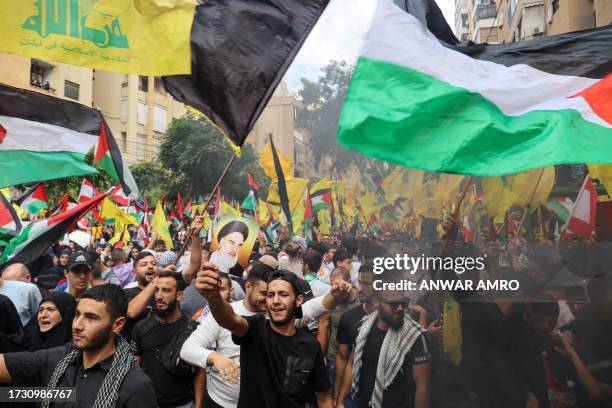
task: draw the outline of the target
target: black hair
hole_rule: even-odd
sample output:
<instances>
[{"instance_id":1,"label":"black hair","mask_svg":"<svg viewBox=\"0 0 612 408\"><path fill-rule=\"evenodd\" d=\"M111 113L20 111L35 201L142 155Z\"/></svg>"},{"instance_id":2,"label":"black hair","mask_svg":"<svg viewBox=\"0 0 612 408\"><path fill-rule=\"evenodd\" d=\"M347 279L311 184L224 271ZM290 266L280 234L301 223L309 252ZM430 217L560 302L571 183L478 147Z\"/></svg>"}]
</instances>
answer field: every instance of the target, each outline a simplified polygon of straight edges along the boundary
<instances>
[{"instance_id":1,"label":"black hair","mask_svg":"<svg viewBox=\"0 0 612 408\"><path fill-rule=\"evenodd\" d=\"M258 261L254 261L245 281L254 284L258 281L268 282L269 277L274 270L274 269Z\"/></svg>"},{"instance_id":2,"label":"black hair","mask_svg":"<svg viewBox=\"0 0 612 408\"><path fill-rule=\"evenodd\" d=\"M230 275L238 277L242 277L243 275L244 269L240 263L237 263L232 267L228 271Z\"/></svg>"},{"instance_id":3,"label":"black hair","mask_svg":"<svg viewBox=\"0 0 612 408\"><path fill-rule=\"evenodd\" d=\"M334 253L333 262L334 266L337 266L338 263L347 259L352 259L352 257L349 253L349 252L342 248L337 250L335 254Z\"/></svg>"},{"instance_id":4,"label":"black hair","mask_svg":"<svg viewBox=\"0 0 612 408\"><path fill-rule=\"evenodd\" d=\"M324 244L317 241L312 241L308 244L308 248L318 253L322 256L324 255L326 251L327 245Z\"/></svg>"},{"instance_id":5,"label":"black hair","mask_svg":"<svg viewBox=\"0 0 612 408\"><path fill-rule=\"evenodd\" d=\"M350 236L344 236L341 241L343 246L350 255L351 257L355 255L357 252L359 248L358 242L357 241L354 237Z\"/></svg>"},{"instance_id":6,"label":"black hair","mask_svg":"<svg viewBox=\"0 0 612 408\"><path fill-rule=\"evenodd\" d=\"M553 317L558 318L560 311L559 305L557 301L553 297L546 295L541 299L537 299L540 301L529 303L529 309L531 313L541 315Z\"/></svg>"},{"instance_id":7,"label":"black hair","mask_svg":"<svg viewBox=\"0 0 612 408\"><path fill-rule=\"evenodd\" d=\"M288 245L291 242L290 239L286 238L284 238L279 241L279 247L282 251L284 248L284 246Z\"/></svg>"},{"instance_id":8,"label":"black hair","mask_svg":"<svg viewBox=\"0 0 612 408\"><path fill-rule=\"evenodd\" d=\"M165 247L165 241L161 239L156 239L154 242L154 247L158 245L164 245Z\"/></svg>"},{"instance_id":9,"label":"black hair","mask_svg":"<svg viewBox=\"0 0 612 408\"><path fill-rule=\"evenodd\" d=\"M177 291L183 291L187 288L187 284L180 273L178 273L167 271L161 271L158 276L158 278L173 278L176 282Z\"/></svg>"},{"instance_id":10,"label":"black hair","mask_svg":"<svg viewBox=\"0 0 612 408\"><path fill-rule=\"evenodd\" d=\"M372 260L365 260L361 265L359 268L359 273L369 273L373 274L374 265Z\"/></svg>"},{"instance_id":11,"label":"black hair","mask_svg":"<svg viewBox=\"0 0 612 408\"><path fill-rule=\"evenodd\" d=\"M128 298L125 292L118 286L114 284L105 284L96 286L86 290L81 299L91 299L95 301L104 303L110 315L113 321L119 317L124 317L127 315L128 303Z\"/></svg>"},{"instance_id":12,"label":"black hair","mask_svg":"<svg viewBox=\"0 0 612 408\"><path fill-rule=\"evenodd\" d=\"M140 260L150 256L151 257L155 258L155 255L148 251L141 251L134 259L134 266L136 266Z\"/></svg>"},{"instance_id":13,"label":"black hair","mask_svg":"<svg viewBox=\"0 0 612 408\"><path fill-rule=\"evenodd\" d=\"M342 267L335 267L330 274L330 280L334 280L331 278L336 274L341 274L343 279L346 281L350 282L351 280L351 276L350 271Z\"/></svg>"},{"instance_id":14,"label":"black hair","mask_svg":"<svg viewBox=\"0 0 612 408\"><path fill-rule=\"evenodd\" d=\"M241 221L231 221L223 226L219 231L216 238L220 241L222 238L231 233L238 232L243 236L243 240L246 241L249 234L249 230L247 224Z\"/></svg>"},{"instance_id":15,"label":"black hair","mask_svg":"<svg viewBox=\"0 0 612 408\"><path fill-rule=\"evenodd\" d=\"M125 253L121 250L114 250L111 254L110 258L111 258L113 262L121 261L125 261Z\"/></svg>"},{"instance_id":16,"label":"black hair","mask_svg":"<svg viewBox=\"0 0 612 408\"><path fill-rule=\"evenodd\" d=\"M308 266L309 270L314 273L317 273L321 267L322 259L322 255L317 252L309 252L303 255L303 263Z\"/></svg>"},{"instance_id":17,"label":"black hair","mask_svg":"<svg viewBox=\"0 0 612 408\"><path fill-rule=\"evenodd\" d=\"M208 241L203 244L202 245L202 250L204 250L208 252L210 252L211 242L208 242Z\"/></svg>"},{"instance_id":18,"label":"black hair","mask_svg":"<svg viewBox=\"0 0 612 408\"><path fill-rule=\"evenodd\" d=\"M103 271L101 266L96 262L94 262L90 273L90 277L93 279L99 280L102 279L102 275Z\"/></svg>"}]
</instances>

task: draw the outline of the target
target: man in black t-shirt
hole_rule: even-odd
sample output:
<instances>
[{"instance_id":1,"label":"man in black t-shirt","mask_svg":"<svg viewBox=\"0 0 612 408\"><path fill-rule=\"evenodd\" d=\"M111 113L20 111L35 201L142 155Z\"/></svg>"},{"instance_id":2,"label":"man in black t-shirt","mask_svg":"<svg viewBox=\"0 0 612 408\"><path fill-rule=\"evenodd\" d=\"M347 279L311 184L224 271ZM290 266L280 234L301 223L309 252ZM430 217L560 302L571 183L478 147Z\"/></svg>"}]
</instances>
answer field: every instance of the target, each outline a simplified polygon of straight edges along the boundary
<instances>
[{"instance_id":1,"label":"man in black t-shirt","mask_svg":"<svg viewBox=\"0 0 612 408\"><path fill-rule=\"evenodd\" d=\"M356 338L361 321L365 316L375 311L375 309L372 303L373 291L372 285L374 280L373 265L371 261L366 261L360 267L358 275L358 294L359 300L362 304L350 309L343 313L339 321L337 335L336 334L337 346L335 361L335 367L333 393L334 401L337 401L342 394L347 397L350 390L351 374L350 372L345 375L345 369Z\"/></svg>"},{"instance_id":2,"label":"man in black t-shirt","mask_svg":"<svg viewBox=\"0 0 612 408\"><path fill-rule=\"evenodd\" d=\"M203 270L199 272L196 281L196 288L207 298L213 316L220 325L233 333L233 341L241 346L240 359L240 372L241 382L238 408L259 407L267 408L288 407L303 407L315 397L319 408L332 408L332 402L329 392L330 386L321 349L315 338L295 329L295 319L301 317L301 305L303 301L299 280L295 274L282 270L273 272L267 285L266 305L270 320L261 315L245 317L235 314L232 307L220 295L220 280L215 264L206 264ZM331 292L342 292L347 296L351 286L337 283L332 287Z\"/></svg>"},{"instance_id":3,"label":"man in black t-shirt","mask_svg":"<svg viewBox=\"0 0 612 408\"><path fill-rule=\"evenodd\" d=\"M0 383L10 383L15 387L74 388L75 402L54 402L48 405L55 408L62 407L76 407L111 406L119 408L130 408L151 407L156 406L154 386L140 368L136 366L128 344L119 334L126 320L127 298L118 286L111 284L104 284L87 290L79 300L72 325L73 339L72 344L34 352L22 352L0 355Z\"/></svg>"},{"instance_id":4,"label":"man in black t-shirt","mask_svg":"<svg viewBox=\"0 0 612 408\"><path fill-rule=\"evenodd\" d=\"M377 311L363 319L354 347L354 360L346 367L353 372L352 394L359 408L369 408L371 403L380 408L428 408L429 402L430 365L425 330L407 314L410 300L400 291L375 291L373 301ZM379 362L382 358L385 369L379 371Z\"/></svg>"},{"instance_id":5,"label":"man in black t-shirt","mask_svg":"<svg viewBox=\"0 0 612 408\"><path fill-rule=\"evenodd\" d=\"M200 406L204 398L205 377L203 371L196 376L196 369L179 370L181 372L172 372L163 365L162 353L176 334L186 328L189 318L181 313L178 302L186 285L181 276L175 273L162 271L157 278L155 294L155 305L149 317L137 323L132 334L132 343L138 364L152 381L156 390L157 400L157 406L161 408L169 408L182 407L190 404L195 401L196 406Z\"/></svg>"}]
</instances>

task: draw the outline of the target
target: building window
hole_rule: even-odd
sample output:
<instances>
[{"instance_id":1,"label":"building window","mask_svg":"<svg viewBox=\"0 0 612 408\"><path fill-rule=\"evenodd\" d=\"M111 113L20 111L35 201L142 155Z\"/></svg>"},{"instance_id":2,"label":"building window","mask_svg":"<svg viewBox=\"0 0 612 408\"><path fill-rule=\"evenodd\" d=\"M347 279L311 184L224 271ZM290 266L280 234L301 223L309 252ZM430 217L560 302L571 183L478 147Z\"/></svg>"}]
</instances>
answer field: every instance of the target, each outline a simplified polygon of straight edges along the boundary
<instances>
[{"instance_id":1,"label":"building window","mask_svg":"<svg viewBox=\"0 0 612 408\"><path fill-rule=\"evenodd\" d=\"M509 13L509 20L511 24L513 17L517 4L518 0L510 0L508 1Z\"/></svg>"},{"instance_id":2,"label":"building window","mask_svg":"<svg viewBox=\"0 0 612 408\"><path fill-rule=\"evenodd\" d=\"M468 27L468 15L467 13L463 13L462 15L461 13L461 21L462 27Z\"/></svg>"},{"instance_id":3,"label":"building window","mask_svg":"<svg viewBox=\"0 0 612 408\"><path fill-rule=\"evenodd\" d=\"M148 92L148 77L144 76L139 76L139 90L146 92Z\"/></svg>"},{"instance_id":4,"label":"building window","mask_svg":"<svg viewBox=\"0 0 612 408\"><path fill-rule=\"evenodd\" d=\"M154 108L153 126L153 130L157 132L164 133L167 128L167 109L159 105L155 105Z\"/></svg>"},{"instance_id":5,"label":"building window","mask_svg":"<svg viewBox=\"0 0 612 408\"><path fill-rule=\"evenodd\" d=\"M138 124L145 125L146 125L147 121L147 107L146 103L138 101L137 106L137 120Z\"/></svg>"},{"instance_id":6,"label":"building window","mask_svg":"<svg viewBox=\"0 0 612 408\"><path fill-rule=\"evenodd\" d=\"M127 152L127 133L125 132L121 132L120 147L122 154L126 154Z\"/></svg>"},{"instance_id":7,"label":"building window","mask_svg":"<svg viewBox=\"0 0 612 408\"><path fill-rule=\"evenodd\" d=\"M66 80L65 79L64 90L64 96L71 99L79 101L79 95L80 85L76 83Z\"/></svg>"},{"instance_id":8,"label":"building window","mask_svg":"<svg viewBox=\"0 0 612 408\"><path fill-rule=\"evenodd\" d=\"M468 41L469 37L469 34L467 33L465 33L461 35L460 41Z\"/></svg>"},{"instance_id":9,"label":"building window","mask_svg":"<svg viewBox=\"0 0 612 408\"><path fill-rule=\"evenodd\" d=\"M137 134L137 144L136 148L137 154L137 159L141 161L145 161L146 159L147 142L147 138L145 134L139 134L141 133Z\"/></svg>"},{"instance_id":10,"label":"building window","mask_svg":"<svg viewBox=\"0 0 612 408\"><path fill-rule=\"evenodd\" d=\"M494 4L490 4L486 5L479 5L476 10L475 19L474 23L476 24L479 20L484 19L495 18L496 16L496 5Z\"/></svg>"},{"instance_id":11,"label":"building window","mask_svg":"<svg viewBox=\"0 0 612 408\"><path fill-rule=\"evenodd\" d=\"M55 91L50 86L50 78L53 70L53 66L45 62L33 59L31 63L30 78L30 85L50 91Z\"/></svg>"},{"instance_id":12,"label":"building window","mask_svg":"<svg viewBox=\"0 0 612 408\"><path fill-rule=\"evenodd\" d=\"M153 158L156 159L159 157L160 148L161 142L160 138L154 137L153 140Z\"/></svg>"},{"instance_id":13,"label":"building window","mask_svg":"<svg viewBox=\"0 0 612 408\"><path fill-rule=\"evenodd\" d=\"M120 119L122 123L127 123L128 119L128 100L126 99L122 99L121 104L121 108Z\"/></svg>"},{"instance_id":14,"label":"building window","mask_svg":"<svg viewBox=\"0 0 612 408\"><path fill-rule=\"evenodd\" d=\"M559 8L559 0L553 0L552 2L552 6L553 14L557 12Z\"/></svg>"}]
</instances>

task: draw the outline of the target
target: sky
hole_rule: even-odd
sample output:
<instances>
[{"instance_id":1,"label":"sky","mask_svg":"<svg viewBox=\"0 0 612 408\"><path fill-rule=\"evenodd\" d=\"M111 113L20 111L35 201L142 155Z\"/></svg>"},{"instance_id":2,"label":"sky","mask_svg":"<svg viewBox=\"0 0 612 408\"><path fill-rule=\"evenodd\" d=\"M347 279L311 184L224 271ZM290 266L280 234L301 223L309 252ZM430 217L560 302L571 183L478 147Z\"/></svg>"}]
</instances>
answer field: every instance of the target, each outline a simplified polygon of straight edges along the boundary
<instances>
[{"instance_id":1,"label":"sky","mask_svg":"<svg viewBox=\"0 0 612 408\"><path fill-rule=\"evenodd\" d=\"M355 62L373 15L376 4L376 0L331 0L328 6L287 72L284 78L288 85L290 91L297 92L301 87L300 78L306 77L311 80L316 80L320 73L320 69L331 60L344 60L352 64ZM455 0L436 0L451 27L454 27L454 6Z\"/></svg>"}]
</instances>

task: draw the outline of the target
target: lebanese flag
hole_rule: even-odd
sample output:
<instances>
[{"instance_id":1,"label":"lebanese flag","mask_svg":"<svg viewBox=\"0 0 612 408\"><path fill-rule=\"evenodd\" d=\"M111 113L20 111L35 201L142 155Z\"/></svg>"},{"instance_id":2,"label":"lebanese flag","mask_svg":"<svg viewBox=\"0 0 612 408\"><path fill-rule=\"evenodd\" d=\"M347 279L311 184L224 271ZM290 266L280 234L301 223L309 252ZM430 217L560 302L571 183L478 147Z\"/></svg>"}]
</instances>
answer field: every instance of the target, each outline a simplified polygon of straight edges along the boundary
<instances>
[{"instance_id":1,"label":"lebanese flag","mask_svg":"<svg viewBox=\"0 0 612 408\"><path fill-rule=\"evenodd\" d=\"M38 216L43 209L47 209L49 207L48 203L48 199L45 188L44 183L37 183L32 187L16 202L22 210L26 212L32 216Z\"/></svg>"},{"instance_id":2,"label":"lebanese flag","mask_svg":"<svg viewBox=\"0 0 612 408\"><path fill-rule=\"evenodd\" d=\"M102 167L109 175L120 183L128 197L135 199L138 198L139 192L135 181L129 169L128 164L124 161L118 146L106 122L102 118L99 128L99 137L96 144L94 158L94 163Z\"/></svg>"},{"instance_id":3,"label":"lebanese flag","mask_svg":"<svg viewBox=\"0 0 612 408\"><path fill-rule=\"evenodd\" d=\"M612 26L508 44L451 46L440 41L418 19L402 10L390 0L379 0L371 27L353 73L339 122L338 139L341 145L369 157L421 170L479 176L498 176L556 164L583 163L612 163Z\"/></svg>"},{"instance_id":4,"label":"lebanese flag","mask_svg":"<svg viewBox=\"0 0 612 408\"><path fill-rule=\"evenodd\" d=\"M0 259L0 264L4 265L8 262L13 263L22 263L29 265L45 252L52 244L75 226L79 220L99 204L107 194L102 194L87 202L81 204L65 212L47 219L41 219L31 223L16 237L9 242Z\"/></svg>"},{"instance_id":5,"label":"lebanese flag","mask_svg":"<svg viewBox=\"0 0 612 408\"><path fill-rule=\"evenodd\" d=\"M130 202L130 198L126 195L122 187L123 186L115 186L109 190L111 200L120 206L124 206L125 207L129 206Z\"/></svg>"},{"instance_id":6,"label":"lebanese flag","mask_svg":"<svg viewBox=\"0 0 612 408\"><path fill-rule=\"evenodd\" d=\"M587 239L592 238L596 230L596 210L598 198L596 190L589 175L587 175L575 203L572 211L564 228L565 231Z\"/></svg>"},{"instance_id":7,"label":"lebanese flag","mask_svg":"<svg viewBox=\"0 0 612 408\"><path fill-rule=\"evenodd\" d=\"M22 225L21 220L10 202L5 196L4 194L0 192L0 238L4 235L9 235L14 236L19 235L22 229Z\"/></svg>"},{"instance_id":8,"label":"lebanese flag","mask_svg":"<svg viewBox=\"0 0 612 408\"><path fill-rule=\"evenodd\" d=\"M464 213L463 222L463 231L465 239L465 242L472 242L473 240L473 236L470 224L468 215Z\"/></svg>"},{"instance_id":9,"label":"lebanese flag","mask_svg":"<svg viewBox=\"0 0 612 408\"><path fill-rule=\"evenodd\" d=\"M93 184L86 179L83 179L79 194L79 203L82 203L93 198L94 197L99 194L95 188Z\"/></svg>"},{"instance_id":10,"label":"lebanese flag","mask_svg":"<svg viewBox=\"0 0 612 408\"><path fill-rule=\"evenodd\" d=\"M323 189L315 192L311 195L312 207L316 211L323 209L332 208L333 206L332 192L331 189Z\"/></svg>"}]
</instances>

